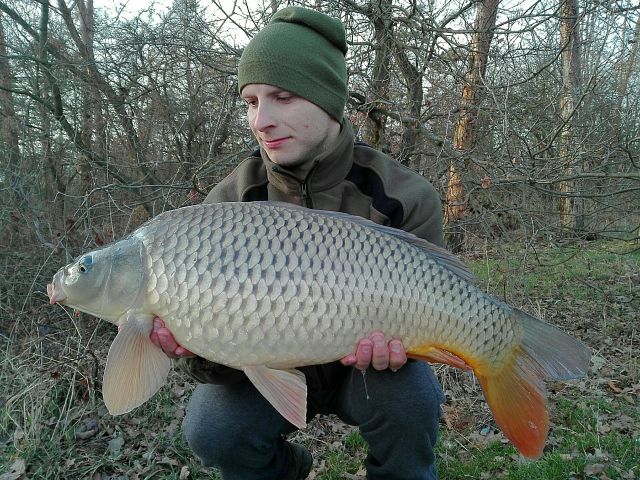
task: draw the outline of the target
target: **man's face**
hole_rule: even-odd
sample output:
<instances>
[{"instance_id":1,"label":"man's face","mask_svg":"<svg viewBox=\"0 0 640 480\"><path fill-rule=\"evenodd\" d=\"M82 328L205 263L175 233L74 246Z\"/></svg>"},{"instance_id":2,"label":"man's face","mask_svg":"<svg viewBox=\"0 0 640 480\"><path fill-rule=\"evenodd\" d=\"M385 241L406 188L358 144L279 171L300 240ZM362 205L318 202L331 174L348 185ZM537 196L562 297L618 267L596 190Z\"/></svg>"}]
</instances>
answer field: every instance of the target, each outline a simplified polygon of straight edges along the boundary
<instances>
[{"instance_id":1,"label":"man's face","mask_svg":"<svg viewBox=\"0 0 640 480\"><path fill-rule=\"evenodd\" d=\"M332 146L340 131L340 124L321 108L301 97L277 87L265 84L249 84L243 88L241 95L248 107L247 115L250 127L258 142L274 163L289 168L302 166Z\"/></svg>"}]
</instances>

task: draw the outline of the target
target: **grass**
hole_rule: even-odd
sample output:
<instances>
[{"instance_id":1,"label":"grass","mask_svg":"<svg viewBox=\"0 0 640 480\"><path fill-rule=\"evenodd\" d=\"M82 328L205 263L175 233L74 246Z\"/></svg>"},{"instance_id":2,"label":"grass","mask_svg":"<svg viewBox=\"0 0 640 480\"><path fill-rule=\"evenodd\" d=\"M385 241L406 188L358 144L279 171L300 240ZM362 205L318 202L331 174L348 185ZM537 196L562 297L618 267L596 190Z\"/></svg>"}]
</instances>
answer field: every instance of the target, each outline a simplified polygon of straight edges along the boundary
<instances>
[{"instance_id":1,"label":"grass","mask_svg":"<svg viewBox=\"0 0 640 480\"><path fill-rule=\"evenodd\" d=\"M640 421L637 409L598 401L563 398L552 404L556 423L551 430L547 447L542 458L535 461L527 461L517 454L516 450L502 439L476 444L463 435L445 431L439 445L441 460L439 470L441 478L485 478L502 477L511 479L534 480L581 478L603 478L602 473L608 478L634 478L640 456L640 441L629 433L630 423ZM604 428L599 420L602 410L620 414L625 421L617 423L612 419L613 428ZM594 472L592 477L588 473Z\"/></svg>"},{"instance_id":2,"label":"grass","mask_svg":"<svg viewBox=\"0 0 640 480\"><path fill-rule=\"evenodd\" d=\"M506 245L501 250L483 258L469 261L480 286L499 295L511 294L517 297L528 298L534 296L538 298L552 297L560 291L573 300L589 300L606 301L605 295L630 293L632 285L619 279L618 272L626 265L640 263L640 250L630 253L622 254L629 249L622 243L592 242L587 250L580 245L560 248L552 247L541 249L523 249L513 245Z\"/></svg>"},{"instance_id":3,"label":"grass","mask_svg":"<svg viewBox=\"0 0 640 480\"><path fill-rule=\"evenodd\" d=\"M640 477L640 411L639 406L640 382L638 317L640 313L640 252L621 254L627 246L619 243L592 242L574 246L528 248L511 244L467 258L482 288L579 336L593 348L594 357L588 378L571 384L550 384L551 430L543 458L525 462L497 430L475 382L467 375L441 366L437 370L448 397L437 450L440 479L632 479ZM169 385L146 404L121 418L106 413L99 392L106 351L113 334L111 326L84 315L76 318L47 305L43 287L57 265L46 258L0 254L0 304L0 385L0 473L16 474L5 478L118 480L125 479L219 479L214 470L200 467L180 434L181 421L192 386L181 373L172 372ZM295 433L292 440L305 444L315 456L312 478L324 480L363 478L362 462L366 455L366 445L356 430L338 422L332 417L319 417L304 431ZM24 462L26 472L20 476L20 461Z\"/></svg>"}]
</instances>

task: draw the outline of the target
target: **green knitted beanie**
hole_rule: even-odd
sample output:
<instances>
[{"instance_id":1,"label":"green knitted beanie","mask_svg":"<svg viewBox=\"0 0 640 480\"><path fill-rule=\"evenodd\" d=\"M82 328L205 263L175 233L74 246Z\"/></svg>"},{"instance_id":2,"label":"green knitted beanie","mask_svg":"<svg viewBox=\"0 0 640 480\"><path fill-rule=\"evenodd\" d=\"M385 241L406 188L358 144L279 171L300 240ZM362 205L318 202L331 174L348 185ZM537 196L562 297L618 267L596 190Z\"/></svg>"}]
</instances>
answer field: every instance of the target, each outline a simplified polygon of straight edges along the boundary
<instances>
[{"instance_id":1,"label":"green knitted beanie","mask_svg":"<svg viewBox=\"0 0 640 480\"><path fill-rule=\"evenodd\" d=\"M246 84L269 84L291 92L319 106L335 119L341 123L347 99L347 75L345 57L347 47L344 28L340 20L316 11L299 7L287 7L277 12L268 25L255 35L243 51L238 68L238 85L240 93Z\"/></svg>"}]
</instances>

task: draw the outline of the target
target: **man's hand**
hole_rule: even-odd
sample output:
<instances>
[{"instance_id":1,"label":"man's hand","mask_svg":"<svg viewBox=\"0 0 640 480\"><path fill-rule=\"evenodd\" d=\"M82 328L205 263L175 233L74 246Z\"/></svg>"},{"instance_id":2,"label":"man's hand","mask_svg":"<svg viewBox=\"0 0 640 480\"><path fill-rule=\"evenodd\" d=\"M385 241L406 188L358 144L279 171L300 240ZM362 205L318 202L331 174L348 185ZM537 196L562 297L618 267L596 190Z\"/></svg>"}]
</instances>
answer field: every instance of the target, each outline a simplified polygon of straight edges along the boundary
<instances>
[{"instance_id":1,"label":"man's hand","mask_svg":"<svg viewBox=\"0 0 640 480\"><path fill-rule=\"evenodd\" d=\"M153 328L150 334L150 338L154 344L155 344L163 350L167 356L174 358L190 356L194 356L194 354L185 348L177 344L171 332L166 327L162 319L155 317Z\"/></svg>"},{"instance_id":2,"label":"man's hand","mask_svg":"<svg viewBox=\"0 0 640 480\"><path fill-rule=\"evenodd\" d=\"M370 365L376 370L384 370L388 368L395 372L407 362L406 352L401 341L397 339L393 339L387 342L383 333L379 331L374 331L368 338L364 338L359 342L355 353L347 356L341 359L341 363L346 366L352 366L360 370L366 370Z\"/></svg>"}]
</instances>

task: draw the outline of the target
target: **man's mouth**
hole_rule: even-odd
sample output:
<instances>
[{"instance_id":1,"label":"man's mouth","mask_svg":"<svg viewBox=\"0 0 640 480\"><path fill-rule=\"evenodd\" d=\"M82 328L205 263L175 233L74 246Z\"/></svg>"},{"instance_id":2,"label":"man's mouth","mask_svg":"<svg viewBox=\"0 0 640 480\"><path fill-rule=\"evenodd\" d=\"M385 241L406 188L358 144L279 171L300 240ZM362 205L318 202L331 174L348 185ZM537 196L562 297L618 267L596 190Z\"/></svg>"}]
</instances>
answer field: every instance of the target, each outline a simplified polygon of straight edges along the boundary
<instances>
[{"instance_id":1,"label":"man's mouth","mask_svg":"<svg viewBox=\"0 0 640 480\"><path fill-rule=\"evenodd\" d=\"M263 140L264 146L269 149L276 149L282 146L286 141L290 139L290 137L281 137L283 138L279 138L271 140Z\"/></svg>"}]
</instances>

